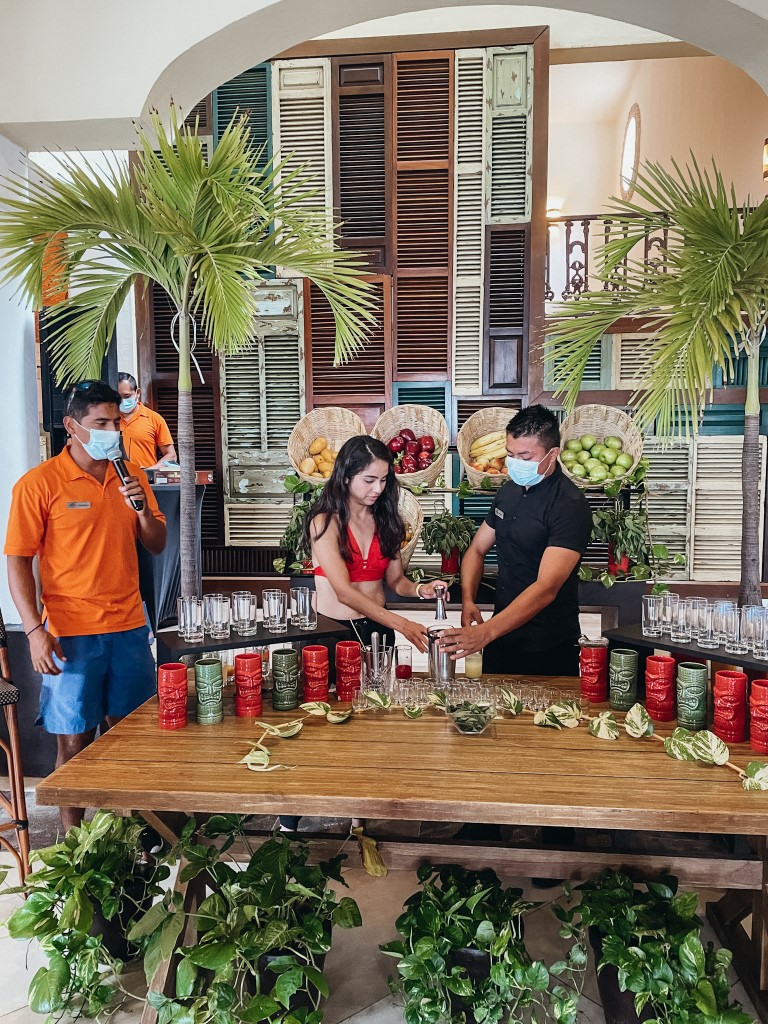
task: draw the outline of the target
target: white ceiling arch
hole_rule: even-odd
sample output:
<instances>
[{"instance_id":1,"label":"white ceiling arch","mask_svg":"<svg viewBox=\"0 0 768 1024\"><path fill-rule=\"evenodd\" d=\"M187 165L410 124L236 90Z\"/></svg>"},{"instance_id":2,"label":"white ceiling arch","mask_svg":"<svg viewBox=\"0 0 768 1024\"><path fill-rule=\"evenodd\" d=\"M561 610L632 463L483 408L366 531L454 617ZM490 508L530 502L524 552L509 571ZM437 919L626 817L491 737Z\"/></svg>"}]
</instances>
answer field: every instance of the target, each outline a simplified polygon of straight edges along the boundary
<instances>
[{"instance_id":1,"label":"white ceiling arch","mask_svg":"<svg viewBox=\"0 0 768 1024\"><path fill-rule=\"evenodd\" d=\"M203 94L252 65L304 41L366 21L415 11L436 11L435 30L446 29L439 10L457 6L457 0L275 0L156 0L134 0L130 6L105 4L99 0L71 0L65 5L52 5L46 0L12 0L3 7L4 61L0 67L0 132L27 148L54 146L89 148L125 145L130 133L130 121L151 107L166 108L171 95L183 109L189 109ZM636 26L688 42L733 62L768 90L768 0L573 0L553 0L547 8L589 14ZM464 0L463 7L488 6L488 0Z\"/></svg>"}]
</instances>

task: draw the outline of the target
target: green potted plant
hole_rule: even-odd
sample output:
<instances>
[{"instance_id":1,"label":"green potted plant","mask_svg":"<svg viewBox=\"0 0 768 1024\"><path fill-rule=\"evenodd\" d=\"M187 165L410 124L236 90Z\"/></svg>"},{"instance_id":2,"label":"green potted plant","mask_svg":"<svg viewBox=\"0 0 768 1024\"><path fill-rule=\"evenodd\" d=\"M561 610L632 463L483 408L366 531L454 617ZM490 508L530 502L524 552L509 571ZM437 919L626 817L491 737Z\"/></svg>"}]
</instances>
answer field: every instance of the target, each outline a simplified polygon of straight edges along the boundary
<instances>
[{"instance_id":1,"label":"green potted plant","mask_svg":"<svg viewBox=\"0 0 768 1024\"><path fill-rule=\"evenodd\" d=\"M169 868L146 859L142 846L142 834L147 826L137 818L124 818L107 811L98 811L91 821L69 828L62 842L31 853L30 859L36 866L23 885L3 892L24 892L26 902L6 921L10 936L21 940L37 939L49 962L35 973L29 988L30 1009L57 1019L63 1015L94 1017L114 1008L121 995L120 976L125 960L139 955L139 947L126 941L126 933L162 891L159 883L169 876Z\"/></svg>"},{"instance_id":2,"label":"green potted plant","mask_svg":"<svg viewBox=\"0 0 768 1024\"><path fill-rule=\"evenodd\" d=\"M260 1021L317 1024L322 1020L321 999L329 994L323 973L324 957L331 946L333 926L356 927L362 923L356 902L348 896L338 899L329 882L345 884L340 870L345 854L315 865L308 865L309 846L278 833L254 850L245 866L225 862L222 856L238 836L247 843L241 815L213 815L202 831L206 839L225 837L220 847L198 842L193 818L186 825L177 851L186 860L179 879L189 882L202 874L211 893L203 900L190 922L178 895L169 893L135 923L128 937L144 948L146 977L151 980L161 960L171 955L188 922L196 934L195 941L179 947L174 994L149 993L148 999L159 1015L159 1024L186 1021L256 1024Z\"/></svg>"},{"instance_id":3,"label":"green potted plant","mask_svg":"<svg viewBox=\"0 0 768 1024\"><path fill-rule=\"evenodd\" d=\"M273 566L277 572L284 573L288 570L292 573L298 573L304 575L313 575L313 570L310 551L306 550L303 544L303 528L307 513L322 492L323 484L314 486L300 480L295 476L288 476L283 484L289 492L294 494L309 495L308 499L297 502L294 506L287 526L281 538L281 547L288 549L293 555L293 559L290 563L286 558L273 559Z\"/></svg>"},{"instance_id":4,"label":"green potted plant","mask_svg":"<svg viewBox=\"0 0 768 1024\"><path fill-rule=\"evenodd\" d=\"M700 938L702 920L697 916L698 894L678 891L677 879L671 876L643 883L644 889L637 888L631 879L623 873L605 869L592 881L579 886L580 904L570 909L559 907L554 910L566 927L586 926L597 958L598 982L607 1024L625 1024L633 1020L653 1018L665 1024L714 1024L726 1021L730 1024L751 1024L752 1018L743 1012L738 1003L729 1001L731 986L728 973L732 958L730 951L703 945Z\"/></svg>"},{"instance_id":5,"label":"green potted plant","mask_svg":"<svg viewBox=\"0 0 768 1024\"><path fill-rule=\"evenodd\" d=\"M204 325L206 337L215 353L238 353L251 344L258 300L253 286L276 264L309 279L325 294L336 319L335 362L344 363L360 349L373 319L371 291L356 253L332 246L325 209L308 209L305 199L316 188L312 176L263 159L263 151L252 145L247 114L235 114L208 161L203 138L180 120L177 109L171 105L168 130L158 111L151 114L149 130L137 128L137 147L130 172L115 160L100 169L59 154L59 169L6 179L0 214L0 247L7 257L3 276L35 310L43 303L43 267L50 245L56 246L56 290L67 296L48 312L52 353L58 384L97 377L119 313L135 283L143 289L152 281L166 292L178 314L178 450L181 467L181 595L192 596L198 592L195 498L195 449L191 365L193 315Z\"/></svg>"},{"instance_id":6,"label":"green potted plant","mask_svg":"<svg viewBox=\"0 0 768 1024\"><path fill-rule=\"evenodd\" d=\"M474 1020L479 1024L507 1019L518 1022L524 1015L540 1021L545 1018L560 1024L574 1024L587 961L586 950L575 925L568 928L568 938L574 939L565 959L548 966L541 960L532 960L524 944L523 915L537 906L522 899L521 889L505 888L493 870L470 871L456 865L436 868L426 863L417 872L421 888L406 901L405 910L395 922L400 938L380 946L381 951L397 960L397 977L390 980L390 986L403 997L405 1024L433 1024L445 1020Z\"/></svg>"},{"instance_id":7,"label":"green potted plant","mask_svg":"<svg viewBox=\"0 0 768 1024\"><path fill-rule=\"evenodd\" d=\"M555 395L562 395L568 411L576 404L590 352L616 321L628 318L638 321L638 329L650 335L643 349L644 370L631 402L641 429L656 423L656 433L663 436L696 432L717 369L727 381L739 356L746 360L747 376L741 474L743 499L740 604L761 603L760 541L759 360L768 318L768 201L738 203L733 185L727 188L718 169L702 170L694 159L692 167L667 169L650 162L632 183L636 199L611 199L611 237L597 250L595 264L601 268L597 279L605 286L583 293L577 302L562 306L548 319L545 359L555 367ZM630 257L650 239L665 239L648 262Z\"/></svg>"},{"instance_id":8,"label":"green potted plant","mask_svg":"<svg viewBox=\"0 0 768 1024\"><path fill-rule=\"evenodd\" d=\"M441 557L441 573L446 575L458 573L460 558L469 548L475 531L475 523L468 516L455 516L447 509L443 512L430 518L422 527L421 538L424 549L427 554L439 553Z\"/></svg>"},{"instance_id":9,"label":"green potted plant","mask_svg":"<svg viewBox=\"0 0 768 1024\"><path fill-rule=\"evenodd\" d=\"M643 508L635 510L625 508L618 500L612 507L594 510L592 540L608 545L608 571L614 575L620 572L627 574L631 564L647 563L649 555L649 537L647 515Z\"/></svg>"}]
</instances>

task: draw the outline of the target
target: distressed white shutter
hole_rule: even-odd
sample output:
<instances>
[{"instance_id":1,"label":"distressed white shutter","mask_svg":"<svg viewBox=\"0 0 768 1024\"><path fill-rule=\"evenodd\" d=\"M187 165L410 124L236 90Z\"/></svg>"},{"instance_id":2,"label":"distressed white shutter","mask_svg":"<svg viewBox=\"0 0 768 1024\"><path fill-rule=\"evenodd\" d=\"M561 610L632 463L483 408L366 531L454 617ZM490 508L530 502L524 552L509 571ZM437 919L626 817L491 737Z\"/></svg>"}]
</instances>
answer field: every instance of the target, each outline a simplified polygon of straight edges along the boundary
<instances>
[{"instance_id":1,"label":"distressed white shutter","mask_svg":"<svg viewBox=\"0 0 768 1024\"><path fill-rule=\"evenodd\" d=\"M531 202L532 162L533 47L494 47L487 50L486 73L487 79L488 113L485 132L486 152L487 222L493 224L523 223L530 221Z\"/></svg>"},{"instance_id":2,"label":"distressed white shutter","mask_svg":"<svg viewBox=\"0 0 768 1024\"><path fill-rule=\"evenodd\" d=\"M300 200L298 205L322 211L327 219L329 240L331 236L331 219L333 206L332 175L330 61L326 59L275 60L272 65L272 113L273 151L277 162L286 161L285 174L300 168L303 177L312 176L316 194ZM278 276L289 277L289 273L278 268Z\"/></svg>"},{"instance_id":3,"label":"distressed white shutter","mask_svg":"<svg viewBox=\"0 0 768 1024\"><path fill-rule=\"evenodd\" d=\"M666 545L671 554L684 554L690 562L689 537L689 528L691 520L691 471L692 463L691 444L675 442L666 445L661 441L648 440L645 446L645 453L649 460L649 469L646 481L647 509L649 528L652 543ZM675 575L674 579L686 579L689 573L688 567Z\"/></svg>"},{"instance_id":4,"label":"distressed white shutter","mask_svg":"<svg viewBox=\"0 0 768 1024\"><path fill-rule=\"evenodd\" d=\"M225 505L225 543L229 546L279 547L281 539L290 519L293 508L293 500L289 495L272 497L268 500L259 500L237 504Z\"/></svg>"},{"instance_id":5,"label":"distressed white shutter","mask_svg":"<svg viewBox=\"0 0 768 1024\"><path fill-rule=\"evenodd\" d=\"M484 185L483 156L485 109L485 52L482 48L456 51L455 101L454 203L455 207L454 289L453 394L480 394L482 390L483 280L484 254Z\"/></svg>"},{"instance_id":6,"label":"distressed white shutter","mask_svg":"<svg viewBox=\"0 0 768 1024\"><path fill-rule=\"evenodd\" d=\"M691 579L698 581L739 581L741 572L741 518L742 514L741 467L743 437L736 435L722 436L699 436L693 446L693 502L691 532ZM766 437L760 437L760 506L763 502L766 454ZM763 544L763 519L761 515L759 525L761 553Z\"/></svg>"},{"instance_id":7,"label":"distressed white shutter","mask_svg":"<svg viewBox=\"0 0 768 1024\"><path fill-rule=\"evenodd\" d=\"M620 390L630 390L640 386L648 366L647 341L653 335L643 334L613 335L612 377L613 387Z\"/></svg>"}]
</instances>

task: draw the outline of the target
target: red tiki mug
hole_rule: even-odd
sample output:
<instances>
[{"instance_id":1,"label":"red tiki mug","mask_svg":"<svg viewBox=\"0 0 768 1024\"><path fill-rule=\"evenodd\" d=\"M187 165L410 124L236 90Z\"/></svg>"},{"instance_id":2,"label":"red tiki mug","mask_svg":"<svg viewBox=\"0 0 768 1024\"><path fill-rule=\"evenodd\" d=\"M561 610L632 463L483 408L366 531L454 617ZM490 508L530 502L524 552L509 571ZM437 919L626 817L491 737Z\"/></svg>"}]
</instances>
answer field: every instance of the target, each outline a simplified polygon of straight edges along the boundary
<instances>
[{"instance_id":1,"label":"red tiki mug","mask_svg":"<svg viewBox=\"0 0 768 1024\"><path fill-rule=\"evenodd\" d=\"M237 654L234 659L235 697L235 709L237 717L258 717L262 712L262 680L263 676L262 657L259 652Z\"/></svg>"},{"instance_id":2,"label":"red tiki mug","mask_svg":"<svg viewBox=\"0 0 768 1024\"><path fill-rule=\"evenodd\" d=\"M327 647L320 645L307 645L302 652L302 661L304 680L304 701L327 701L328 697L329 673L329 656Z\"/></svg>"},{"instance_id":3,"label":"red tiki mug","mask_svg":"<svg viewBox=\"0 0 768 1024\"><path fill-rule=\"evenodd\" d=\"M592 703L600 703L608 701L608 639L602 638L593 641L583 638L580 642L580 653L579 658L581 686L581 694Z\"/></svg>"},{"instance_id":4,"label":"red tiki mug","mask_svg":"<svg viewBox=\"0 0 768 1024\"><path fill-rule=\"evenodd\" d=\"M741 671L723 670L716 672L713 690L714 702L714 713L713 730L718 737L727 743L741 743L747 739L747 675Z\"/></svg>"},{"instance_id":5,"label":"red tiki mug","mask_svg":"<svg viewBox=\"0 0 768 1024\"><path fill-rule=\"evenodd\" d=\"M676 706L675 661L674 657L650 655L646 661L646 708L651 719L658 721L669 721L675 719L677 712Z\"/></svg>"},{"instance_id":6,"label":"red tiki mug","mask_svg":"<svg viewBox=\"0 0 768 1024\"><path fill-rule=\"evenodd\" d=\"M768 679L757 679L752 682L750 690L750 746L753 751L764 754L768 754Z\"/></svg>"},{"instance_id":7,"label":"red tiki mug","mask_svg":"<svg viewBox=\"0 0 768 1024\"><path fill-rule=\"evenodd\" d=\"M339 641L336 646L336 696L341 701L352 701L356 692L360 691L362 665L361 644L357 641Z\"/></svg>"},{"instance_id":8,"label":"red tiki mug","mask_svg":"<svg viewBox=\"0 0 768 1024\"><path fill-rule=\"evenodd\" d=\"M166 663L158 667L158 697L159 701L158 718L159 728L167 730L177 730L187 726L187 666L181 663Z\"/></svg>"}]
</instances>

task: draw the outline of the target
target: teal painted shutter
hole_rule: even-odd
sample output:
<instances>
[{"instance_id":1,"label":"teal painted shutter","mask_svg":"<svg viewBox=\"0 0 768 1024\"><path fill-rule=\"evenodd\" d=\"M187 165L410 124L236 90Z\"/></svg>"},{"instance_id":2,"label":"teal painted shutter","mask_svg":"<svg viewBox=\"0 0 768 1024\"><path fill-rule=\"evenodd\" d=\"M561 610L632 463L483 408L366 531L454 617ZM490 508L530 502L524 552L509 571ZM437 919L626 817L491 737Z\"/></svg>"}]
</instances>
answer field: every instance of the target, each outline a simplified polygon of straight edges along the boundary
<instances>
[{"instance_id":1,"label":"teal painted shutter","mask_svg":"<svg viewBox=\"0 0 768 1024\"><path fill-rule=\"evenodd\" d=\"M393 383L393 405L417 404L427 406L440 412L446 420L450 431L451 422L451 405L450 386L447 382L405 382Z\"/></svg>"},{"instance_id":2,"label":"teal painted shutter","mask_svg":"<svg viewBox=\"0 0 768 1024\"><path fill-rule=\"evenodd\" d=\"M237 111L247 113L253 149L262 149L261 166L265 165L272 154L271 129L271 69L269 63L262 63L242 73L213 91L213 123L214 145L218 144L219 139Z\"/></svg>"}]
</instances>

